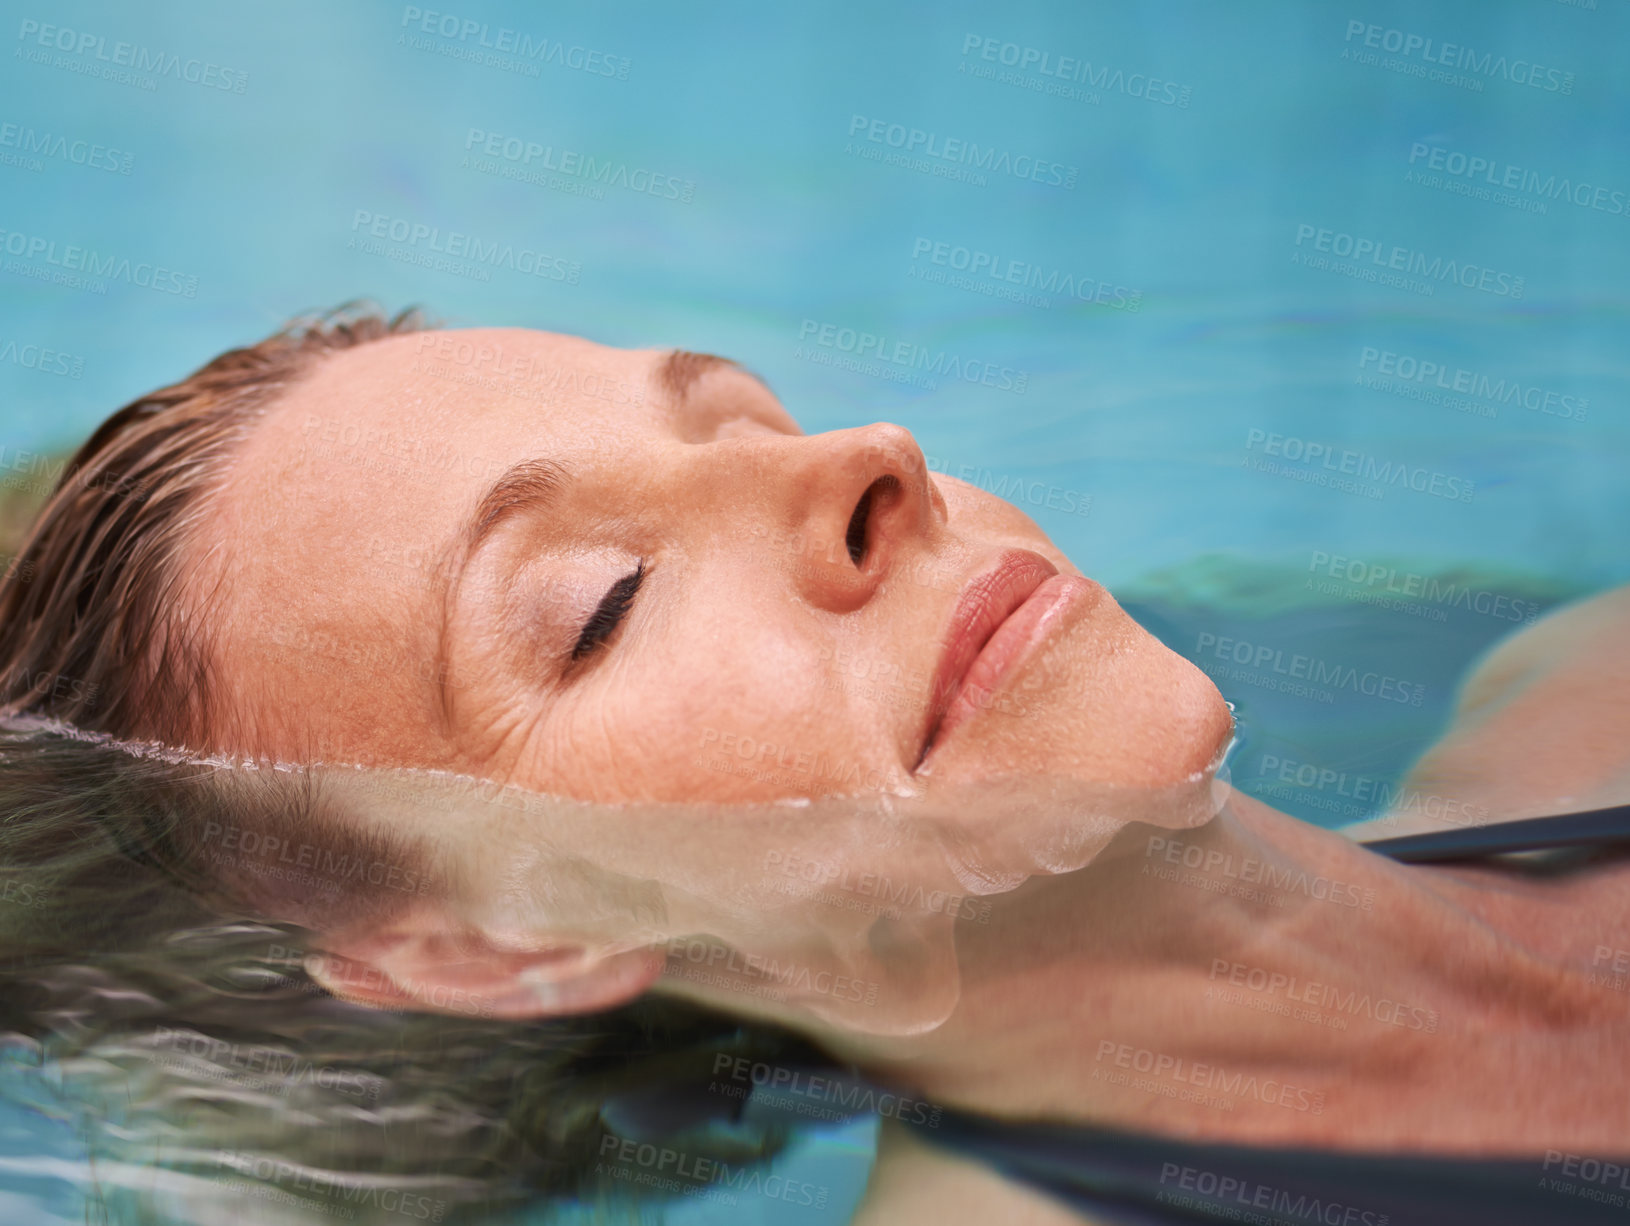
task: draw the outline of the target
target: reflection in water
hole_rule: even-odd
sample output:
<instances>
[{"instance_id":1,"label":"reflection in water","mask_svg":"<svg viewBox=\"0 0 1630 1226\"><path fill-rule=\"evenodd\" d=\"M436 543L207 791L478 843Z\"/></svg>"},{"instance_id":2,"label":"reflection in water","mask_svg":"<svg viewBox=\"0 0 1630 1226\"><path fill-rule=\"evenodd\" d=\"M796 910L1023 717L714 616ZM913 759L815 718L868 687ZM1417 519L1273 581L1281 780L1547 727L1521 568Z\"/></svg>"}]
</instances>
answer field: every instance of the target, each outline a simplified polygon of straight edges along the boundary
<instances>
[{"instance_id":1,"label":"reflection in water","mask_svg":"<svg viewBox=\"0 0 1630 1226\"><path fill-rule=\"evenodd\" d=\"M657 1198L771 1197L774 1220L832 1221L861 1182L874 1115L938 1108L837 1076L829 1057L769 1017L799 1016L858 1033L901 1036L933 1028L957 1004L956 928L987 919L992 899L1035 875L1068 873L1087 863L1128 820L1181 828L1206 822L1227 791L1210 773L1164 793L1085 788L1060 781L1005 781L924 797L883 796L757 806L590 806L435 773L197 761L35 724L8 728L0 752L7 985L0 997L4 1097L79 1134L92 1160L65 1156L54 1170L106 1206L112 1221L513 1221L540 1198L616 1205ZM588 959L648 947L664 954L662 991L590 1016L508 1021L488 998L436 984L391 1010L341 1001L355 964L322 952L311 933L328 922L382 926L433 901L447 917L450 948L472 934L521 952L547 939ZM219 883L270 906L232 905ZM800 1142L811 1126L839 1129Z\"/></svg>"},{"instance_id":2,"label":"reflection in water","mask_svg":"<svg viewBox=\"0 0 1630 1226\"><path fill-rule=\"evenodd\" d=\"M580 947L587 958L652 947L666 950L669 976L686 981L800 1007L820 1020L870 1034L908 1034L931 1028L948 1016L957 999L953 928L989 916L987 897L1013 889L1033 876L1069 873L1083 867L1131 820L1172 828L1200 824L1215 814L1228 790L1214 768L1167 790L1120 788L1038 777L951 785L915 797L878 794L759 805L668 804L596 806L433 772L317 767L310 774L320 793L365 825L424 840L449 887L458 916L479 932L501 934L516 948L547 938ZM400 890L421 888L398 874Z\"/></svg>"}]
</instances>

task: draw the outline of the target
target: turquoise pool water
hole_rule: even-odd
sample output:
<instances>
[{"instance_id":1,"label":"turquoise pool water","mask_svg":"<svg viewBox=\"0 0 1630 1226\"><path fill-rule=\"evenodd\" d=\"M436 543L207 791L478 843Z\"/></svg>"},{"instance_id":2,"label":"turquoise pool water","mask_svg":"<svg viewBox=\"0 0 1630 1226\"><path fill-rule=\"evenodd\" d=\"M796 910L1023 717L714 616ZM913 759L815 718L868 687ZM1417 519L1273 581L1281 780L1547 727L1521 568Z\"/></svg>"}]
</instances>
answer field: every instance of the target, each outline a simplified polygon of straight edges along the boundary
<instances>
[{"instance_id":1,"label":"turquoise pool water","mask_svg":"<svg viewBox=\"0 0 1630 1226\"><path fill-rule=\"evenodd\" d=\"M421 302L447 322L572 330L612 344L686 346L735 356L764 375L810 431L886 418L914 431L932 465L1012 499L1171 645L1203 664L1241 711L1234 781L1324 825L1376 812L1445 718L1457 678L1481 649L1562 600L1629 580L1630 308L1630 11L1621 0L1192 3L715 5L702 12L599 3L287 4L261 11L180 0L141 14L111 3L3 3L0 103L0 482L25 495L51 479L51 461L116 406L300 312L367 294L392 307ZM0 1115L0 1219L81 1221L72 1133L24 1110ZM868 1126L805 1140L790 1167L834 1191L823 1209L746 1197L728 1221L842 1221L865 1170ZM719 1205L678 1204L670 1220L726 1220Z\"/></svg>"}]
</instances>

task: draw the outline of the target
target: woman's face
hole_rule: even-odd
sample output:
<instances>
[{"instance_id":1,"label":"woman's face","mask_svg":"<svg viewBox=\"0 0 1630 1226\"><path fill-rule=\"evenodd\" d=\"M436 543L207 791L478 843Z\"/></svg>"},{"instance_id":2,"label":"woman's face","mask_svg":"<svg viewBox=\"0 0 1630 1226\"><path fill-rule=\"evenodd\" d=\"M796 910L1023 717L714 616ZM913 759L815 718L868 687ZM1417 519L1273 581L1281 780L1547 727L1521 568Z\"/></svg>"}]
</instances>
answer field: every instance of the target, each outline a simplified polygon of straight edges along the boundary
<instances>
[{"instance_id":1,"label":"woman's face","mask_svg":"<svg viewBox=\"0 0 1630 1226\"><path fill-rule=\"evenodd\" d=\"M690 354L612 349L571 337L514 328L401 335L334 355L282 397L242 446L220 502L202 526L204 556L187 594L214 628L232 750L293 760L438 767L592 801L751 801L885 789L903 792L1018 771L1138 785L1173 783L1206 767L1230 733L1229 711L1205 676L1138 627L1014 506L928 469L912 435L887 423L806 436L766 386L732 363Z\"/></svg>"}]
</instances>

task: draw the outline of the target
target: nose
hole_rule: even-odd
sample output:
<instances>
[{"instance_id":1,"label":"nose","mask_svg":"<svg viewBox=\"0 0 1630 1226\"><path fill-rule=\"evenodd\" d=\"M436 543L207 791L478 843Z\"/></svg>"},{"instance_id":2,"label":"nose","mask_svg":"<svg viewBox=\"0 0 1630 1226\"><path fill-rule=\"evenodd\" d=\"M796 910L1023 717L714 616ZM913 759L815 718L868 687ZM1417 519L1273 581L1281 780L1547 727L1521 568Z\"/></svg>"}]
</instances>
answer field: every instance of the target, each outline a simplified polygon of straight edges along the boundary
<instances>
[{"instance_id":1,"label":"nose","mask_svg":"<svg viewBox=\"0 0 1630 1226\"><path fill-rule=\"evenodd\" d=\"M896 424L879 423L789 440L791 461L786 483L785 519L786 563L796 588L814 606L834 611L850 611L863 605L889 575L925 546L933 529L947 518L945 501L929 477L926 459L911 432Z\"/></svg>"}]
</instances>

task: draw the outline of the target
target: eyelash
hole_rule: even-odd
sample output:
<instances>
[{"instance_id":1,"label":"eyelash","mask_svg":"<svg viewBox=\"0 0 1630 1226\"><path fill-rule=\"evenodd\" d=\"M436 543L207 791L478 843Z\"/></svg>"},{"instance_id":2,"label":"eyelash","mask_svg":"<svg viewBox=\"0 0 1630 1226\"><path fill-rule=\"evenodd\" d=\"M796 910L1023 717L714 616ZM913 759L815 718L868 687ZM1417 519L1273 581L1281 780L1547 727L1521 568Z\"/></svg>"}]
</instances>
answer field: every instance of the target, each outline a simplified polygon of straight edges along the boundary
<instances>
[{"instance_id":1,"label":"eyelash","mask_svg":"<svg viewBox=\"0 0 1630 1226\"><path fill-rule=\"evenodd\" d=\"M647 569L642 559L635 570L614 583L587 621L571 653L571 661L576 662L603 645L625 617L643 581Z\"/></svg>"}]
</instances>

